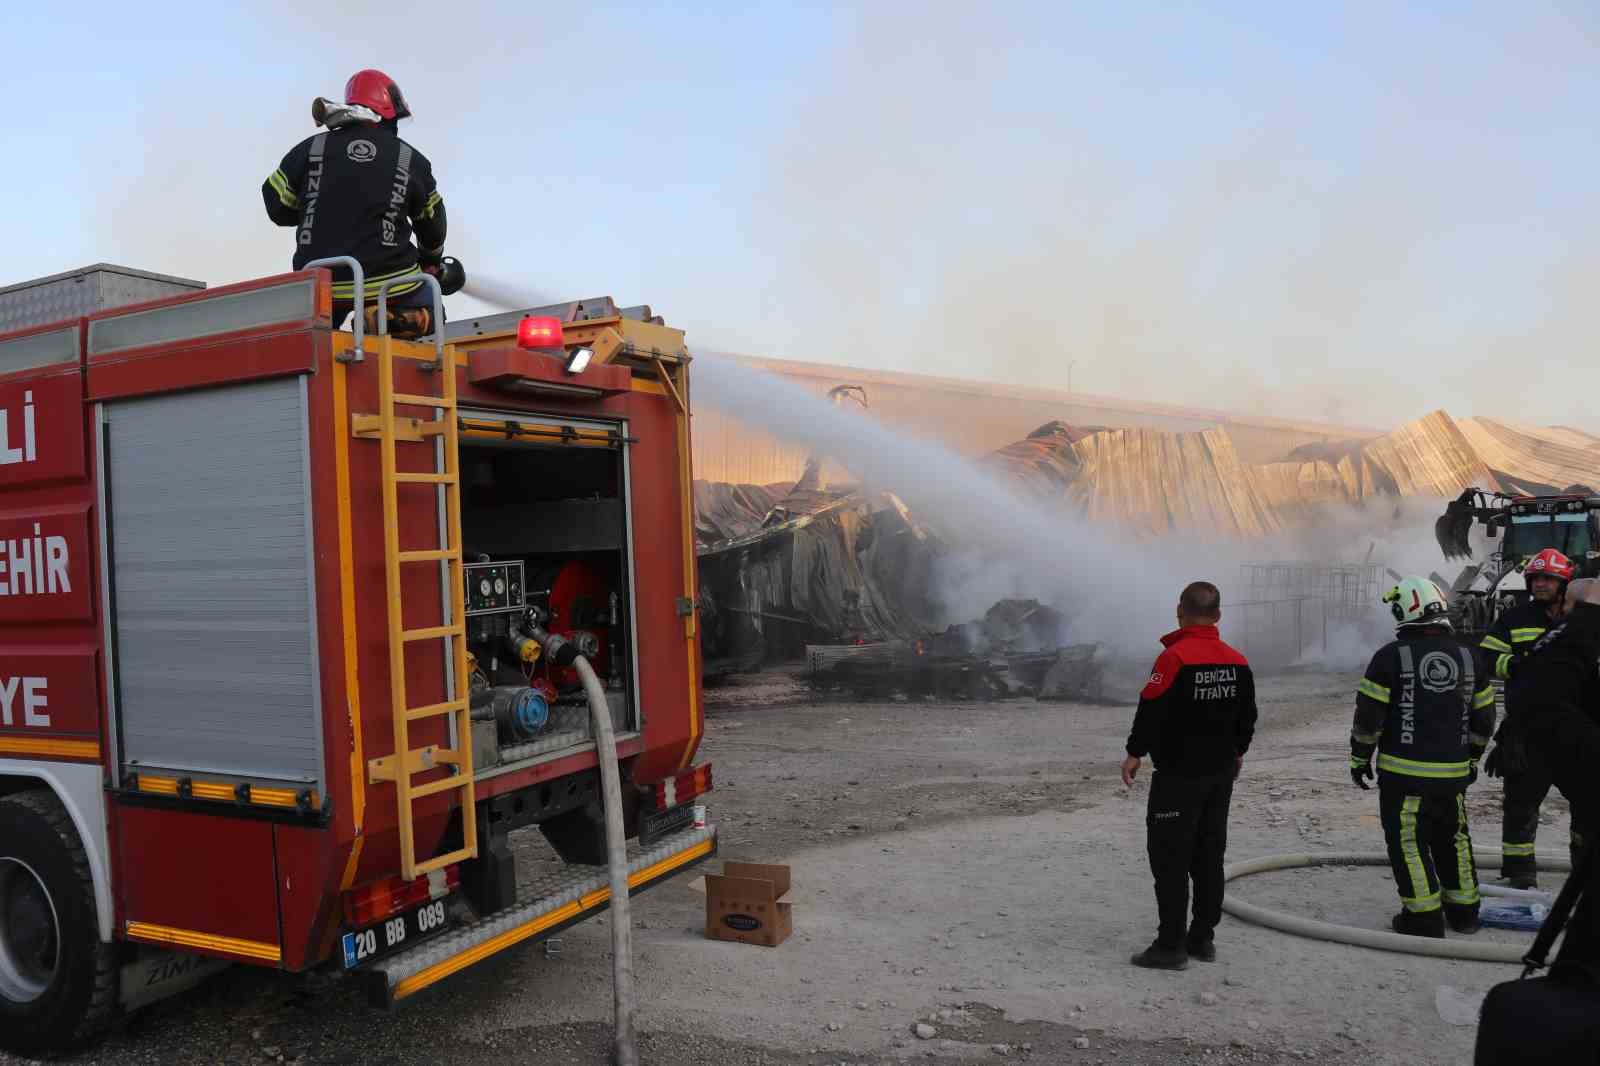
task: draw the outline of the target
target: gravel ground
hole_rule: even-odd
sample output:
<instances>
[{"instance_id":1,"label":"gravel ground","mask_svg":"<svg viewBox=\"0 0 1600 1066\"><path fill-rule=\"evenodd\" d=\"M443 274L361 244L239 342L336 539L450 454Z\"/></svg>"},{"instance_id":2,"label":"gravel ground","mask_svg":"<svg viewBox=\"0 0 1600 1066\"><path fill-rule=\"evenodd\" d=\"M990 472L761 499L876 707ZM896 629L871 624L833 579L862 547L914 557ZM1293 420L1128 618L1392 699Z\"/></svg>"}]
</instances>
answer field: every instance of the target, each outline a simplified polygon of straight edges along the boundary
<instances>
[{"instance_id":1,"label":"gravel ground","mask_svg":"<svg viewBox=\"0 0 1600 1066\"><path fill-rule=\"evenodd\" d=\"M1151 936L1155 914L1143 842L1144 779L1125 790L1115 771L1131 711L1125 706L1005 703L816 702L790 677L762 674L709 690L705 756L717 766L712 815L722 828L722 858L792 864L796 936L775 950L704 940L702 883L682 878L637 899L634 910L642 1047L646 1063L854 1064L938 1060L1151 1064L1187 1061L1421 1063L1470 1061L1473 1029L1444 1024L1433 1003L1441 984L1476 994L1516 973L1511 967L1426 959L1302 940L1225 919L1219 934L1220 962L1176 974L1139 971L1126 962ZM599 1063L606 1062L610 936L602 919L566 932L559 958L529 947L483 963L387 1015L366 1009L347 981L234 970L129 1021L78 1063ZM1262 731L1235 792L1229 858L1315 850L1381 850L1375 794L1354 790L1344 769L1352 677L1301 672L1262 678ZM1350 868L1262 874L1234 886L1244 899L1312 917L1381 929L1398 904L1386 870ZM1480 847L1497 843L1499 786L1481 781L1469 800ZM1566 844L1566 807L1549 801L1540 849L1559 854ZM537 836L517 843L533 859Z\"/></svg>"}]
</instances>

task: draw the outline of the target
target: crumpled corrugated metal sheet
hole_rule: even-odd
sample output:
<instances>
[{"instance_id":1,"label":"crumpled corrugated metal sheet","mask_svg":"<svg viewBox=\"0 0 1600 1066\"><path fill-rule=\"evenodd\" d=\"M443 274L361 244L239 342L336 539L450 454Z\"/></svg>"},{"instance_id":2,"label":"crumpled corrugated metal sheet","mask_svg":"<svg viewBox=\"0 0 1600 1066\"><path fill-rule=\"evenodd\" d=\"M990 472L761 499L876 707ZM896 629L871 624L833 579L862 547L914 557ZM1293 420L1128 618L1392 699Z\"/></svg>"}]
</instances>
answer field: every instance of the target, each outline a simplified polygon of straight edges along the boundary
<instances>
[{"instance_id":1,"label":"crumpled corrugated metal sheet","mask_svg":"<svg viewBox=\"0 0 1600 1066\"><path fill-rule=\"evenodd\" d=\"M1362 455L1393 479L1395 494L1406 496L1454 497L1466 488L1474 486L1487 487L1494 482L1493 475L1452 418L1441 409L1367 444Z\"/></svg>"},{"instance_id":2,"label":"crumpled corrugated metal sheet","mask_svg":"<svg viewBox=\"0 0 1600 1066\"><path fill-rule=\"evenodd\" d=\"M796 489L784 493L758 517L754 510L768 500L768 492L743 491L753 487L696 483L699 530L726 529L735 535L699 545L699 568L702 593L702 643L708 665L797 654L808 640L916 638L934 625L932 567L944 549L937 537L915 522L902 503L890 495Z\"/></svg>"},{"instance_id":3,"label":"crumpled corrugated metal sheet","mask_svg":"<svg viewBox=\"0 0 1600 1066\"><path fill-rule=\"evenodd\" d=\"M1196 530L1218 538L1246 538L1267 535L1308 520L1321 506L1397 496L1452 498L1468 487L1497 488L1504 480L1447 412L1437 411L1380 437L1300 447L1284 462L1257 464L1242 463L1225 429L1186 433L1123 429L1093 433L1075 439L1065 426L992 453L983 462L1003 472L1029 493L1066 500L1093 520L1119 523L1144 535ZM1529 457L1519 468L1545 471ZM1476 438L1489 431L1471 428Z\"/></svg>"},{"instance_id":4,"label":"crumpled corrugated metal sheet","mask_svg":"<svg viewBox=\"0 0 1600 1066\"><path fill-rule=\"evenodd\" d=\"M1096 432L1070 444L1064 434L1042 439L1062 454L1056 457L1040 455L1037 448L1001 450L984 460L991 469L1001 470L1027 490L1064 498L1093 520L1115 523L1151 535L1182 529L1206 529L1221 536L1252 537L1278 531L1280 521L1238 456L1226 431L1214 429L1196 433L1169 433L1155 430L1127 429Z\"/></svg>"},{"instance_id":5,"label":"crumpled corrugated metal sheet","mask_svg":"<svg viewBox=\"0 0 1600 1066\"><path fill-rule=\"evenodd\" d=\"M697 544L703 546L731 540L759 529L765 517L783 496L783 489L778 486L732 484L697 480L693 483Z\"/></svg>"},{"instance_id":6,"label":"crumpled corrugated metal sheet","mask_svg":"<svg viewBox=\"0 0 1600 1066\"><path fill-rule=\"evenodd\" d=\"M989 457L988 462L1005 470L1013 478L1024 483L1029 490L1042 494L1064 490L1080 475L1082 462L1072 446L1089 435L1092 431L1073 427L1061 421L1053 421L1040 426L1023 439L998 450Z\"/></svg>"},{"instance_id":7,"label":"crumpled corrugated metal sheet","mask_svg":"<svg viewBox=\"0 0 1600 1066\"><path fill-rule=\"evenodd\" d=\"M1558 492L1575 485L1596 486L1600 481L1600 439L1572 429L1532 427L1486 418L1468 418L1458 424L1470 445L1508 490L1534 494Z\"/></svg>"}]
</instances>

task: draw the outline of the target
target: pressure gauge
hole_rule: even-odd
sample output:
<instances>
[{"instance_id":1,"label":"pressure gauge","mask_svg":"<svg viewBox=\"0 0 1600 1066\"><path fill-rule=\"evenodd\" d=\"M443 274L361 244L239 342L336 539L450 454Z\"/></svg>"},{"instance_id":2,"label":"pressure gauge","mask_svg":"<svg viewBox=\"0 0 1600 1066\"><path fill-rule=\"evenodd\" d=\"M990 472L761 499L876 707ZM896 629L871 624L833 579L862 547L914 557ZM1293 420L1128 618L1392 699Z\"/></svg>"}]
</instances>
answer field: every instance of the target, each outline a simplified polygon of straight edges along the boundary
<instances>
[{"instance_id":1,"label":"pressure gauge","mask_svg":"<svg viewBox=\"0 0 1600 1066\"><path fill-rule=\"evenodd\" d=\"M494 581L494 591L496 595L500 595L504 594L506 587L505 580L501 577L497 577Z\"/></svg>"},{"instance_id":2,"label":"pressure gauge","mask_svg":"<svg viewBox=\"0 0 1600 1066\"><path fill-rule=\"evenodd\" d=\"M479 587L481 596L488 597L492 591L492 585L489 578L485 577L481 579Z\"/></svg>"}]
</instances>

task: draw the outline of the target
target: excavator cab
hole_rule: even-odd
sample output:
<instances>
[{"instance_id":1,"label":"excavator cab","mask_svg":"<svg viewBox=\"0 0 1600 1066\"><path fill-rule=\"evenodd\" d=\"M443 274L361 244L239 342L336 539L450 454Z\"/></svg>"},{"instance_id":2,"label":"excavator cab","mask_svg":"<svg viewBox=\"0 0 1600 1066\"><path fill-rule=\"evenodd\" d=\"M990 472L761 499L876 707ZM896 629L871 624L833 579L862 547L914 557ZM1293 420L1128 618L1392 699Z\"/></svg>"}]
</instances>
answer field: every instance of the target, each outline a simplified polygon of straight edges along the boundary
<instances>
[{"instance_id":1,"label":"excavator cab","mask_svg":"<svg viewBox=\"0 0 1600 1066\"><path fill-rule=\"evenodd\" d=\"M1600 577L1600 497L1584 486L1573 486L1564 492L1545 495L1513 495L1470 488L1450 503L1435 524L1435 536L1446 559L1466 559L1469 564L1451 585L1451 614L1458 635L1474 644L1502 610L1520 601L1527 594L1520 567L1539 551L1554 547L1573 561L1580 577ZM1470 535L1473 524L1482 525L1485 538L1492 542L1474 552Z\"/></svg>"}]
</instances>

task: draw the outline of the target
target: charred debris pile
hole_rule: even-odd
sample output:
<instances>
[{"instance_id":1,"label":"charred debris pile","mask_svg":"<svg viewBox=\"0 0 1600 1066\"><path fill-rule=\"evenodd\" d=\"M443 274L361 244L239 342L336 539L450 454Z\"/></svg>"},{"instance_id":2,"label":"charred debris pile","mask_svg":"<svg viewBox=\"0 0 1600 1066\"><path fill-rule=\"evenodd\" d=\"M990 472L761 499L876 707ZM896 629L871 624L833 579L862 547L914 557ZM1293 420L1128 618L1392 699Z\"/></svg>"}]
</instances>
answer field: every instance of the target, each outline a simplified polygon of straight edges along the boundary
<instances>
[{"instance_id":1,"label":"charred debris pile","mask_svg":"<svg viewBox=\"0 0 1600 1066\"><path fill-rule=\"evenodd\" d=\"M1100 698L1100 667L1094 645L1063 645L1061 613L1032 599L1005 599L993 605L982 619L950 625L939 596L939 563L950 550L949 542L890 492L870 493L853 486L822 487L814 463L795 486L768 486L699 482L695 485L700 585L701 633L705 675L709 680L781 663L803 662L812 686L864 698L899 696L951 699L1020 696L1063 699Z\"/></svg>"}]
</instances>

